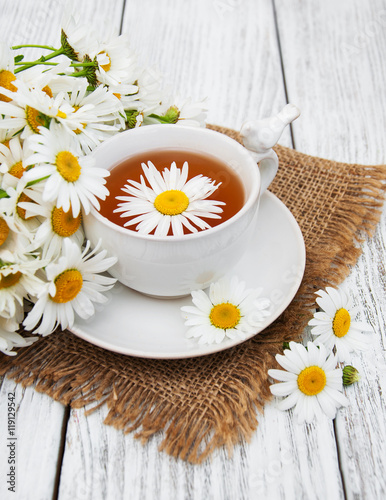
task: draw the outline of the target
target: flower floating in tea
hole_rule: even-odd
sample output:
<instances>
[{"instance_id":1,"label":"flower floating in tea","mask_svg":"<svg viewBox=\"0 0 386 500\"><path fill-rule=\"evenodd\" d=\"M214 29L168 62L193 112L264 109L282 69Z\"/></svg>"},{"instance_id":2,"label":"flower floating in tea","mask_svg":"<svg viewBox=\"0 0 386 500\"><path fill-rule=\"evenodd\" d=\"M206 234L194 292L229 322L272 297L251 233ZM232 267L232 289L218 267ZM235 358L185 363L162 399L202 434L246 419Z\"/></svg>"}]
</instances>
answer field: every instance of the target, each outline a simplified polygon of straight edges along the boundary
<instances>
[{"instance_id":1,"label":"flower floating in tea","mask_svg":"<svg viewBox=\"0 0 386 500\"><path fill-rule=\"evenodd\" d=\"M259 298L262 289L250 290L245 288L245 283L239 281L236 276L231 279L224 278L210 285L209 296L202 290L198 290L191 293L194 306L183 306L181 310L185 319L185 325L189 327L187 338L199 338L199 344L221 343L225 338L245 340L248 334L256 333L258 327L262 326L266 317L270 315L269 309L270 303L269 299Z\"/></svg>"},{"instance_id":2,"label":"flower floating in tea","mask_svg":"<svg viewBox=\"0 0 386 500\"><path fill-rule=\"evenodd\" d=\"M299 422L309 422L324 413L330 418L334 418L339 407L348 405L348 400L342 392L342 369L337 368L337 358L322 345L318 348L314 343L308 342L307 347L295 342L289 342L289 349L284 350L284 355L276 355L277 361L285 370L271 369L267 371L269 375L280 382L270 386L271 393L277 396L285 397L278 404L279 410L287 410L294 407L294 413L298 418Z\"/></svg>"},{"instance_id":3,"label":"flower floating in tea","mask_svg":"<svg viewBox=\"0 0 386 500\"><path fill-rule=\"evenodd\" d=\"M341 290L337 290L331 287L327 287L326 291L320 290L316 292L317 297L316 302L322 309L314 314L314 318L309 321L309 325L313 326L311 332L315 337L314 343L318 345L323 344L330 350L335 349L338 357L338 361L350 361L350 352L357 350L365 350L368 346L368 339L360 332L364 331L371 332L372 330L371 326L362 322L354 321L358 313L358 308L354 307L352 299Z\"/></svg>"},{"instance_id":4,"label":"flower floating in tea","mask_svg":"<svg viewBox=\"0 0 386 500\"><path fill-rule=\"evenodd\" d=\"M128 179L128 184L121 190L130 195L116 197L124 203L119 203L115 212L122 212L121 216L130 218L124 225L125 227L138 224L135 229L142 234L150 234L153 230L155 236L167 236L171 228L172 235L179 236L184 235L184 227L191 233L211 228L210 224L201 219L206 218L219 219L222 211L220 207L225 202L206 199L214 193L221 183L216 184L212 179L202 175L198 175L188 180L188 163L184 162L182 169L177 168L176 163L172 163L170 169L165 168L162 174L157 170L153 163L149 161L147 165L142 162L142 169L147 182L141 175L141 182Z\"/></svg>"}]
</instances>

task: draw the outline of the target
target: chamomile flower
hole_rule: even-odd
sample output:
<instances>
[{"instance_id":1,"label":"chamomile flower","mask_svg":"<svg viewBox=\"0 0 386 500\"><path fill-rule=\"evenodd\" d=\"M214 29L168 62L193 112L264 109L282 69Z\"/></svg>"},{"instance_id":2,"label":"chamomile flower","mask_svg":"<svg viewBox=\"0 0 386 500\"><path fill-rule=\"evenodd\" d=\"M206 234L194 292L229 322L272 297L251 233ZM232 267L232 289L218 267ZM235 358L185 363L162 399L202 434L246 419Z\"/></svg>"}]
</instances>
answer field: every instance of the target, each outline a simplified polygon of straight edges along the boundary
<instances>
[{"instance_id":1,"label":"chamomile flower","mask_svg":"<svg viewBox=\"0 0 386 500\"><path fill-rule=\"evenodd\" d=\"M164 104L161 106L166 110L162 116L160 121L165 121L168 123L175 123L181 125L200 127L204 127L207 114L207 106L205 100L195 102L190 99L181 100L178 96L170 101L170 105Z\"/></svg>"},{"instance_id":2,"label":"chamomile flower","mask_svg":"<svg viewBox=\"0 0 386 500\"><path fill-rule=\"evenodd\" d=\"M76 314L84 319L91 317L95 311L94 303L104 303L107 299L101 292L109 290L117 280L98 274L104 272L116 262L116 257L106 258L106 250L98 252L99 246L90 252L90 245L88 241L83 252L77 244L68 239L64 241L62 255L57 261L46 266L47 283L40 293L33 308L26 317L23 323L26 329L31 330L35 328L34 332L44 336L50 334L59 326L63 329L72 327Z\"/></svg>"},{"instance_id":3,"label":"chamomile flower","mask_svg":"<svg viewBox=\"0 0 386 500\"><path fill-rule=\"evenodd\" d=\"M32 242L27 247L27 251L34 251L40 249L42 258L52 261L60 256L65 239L69 238L81 247L84 240L84 235L81 223L82 219L81 211L76 218L73 216L71 207L66 213L62 208L58 208L54 202L44 202L40 192L35 191L30 197L33 203L29 202L19 203L20 207L26 211L26 216L29 217L39 216L40 224L34 232Z\"/></svg>"},{"instance_id":4,"label":"chamomile flower","mask_svg":"<svg viewBox=\"0 0 386 500\"><path fill-rule=\"evenodd\" d=\"M14 56L11 49L4 43L0 42L0 101L8 102L12 100L12 98L2 93L1 89L5 89L11 92L15 92L17 89L13 83L16 79L16 76L14 74Z\"/></svg>"},{"instance_id":5,"label":"chamomile flower","mask_svg":"<svg viewBox=\"0 0 386 500\"><path fill-rule=\"evenodd\" d=\"M3 217L9 229L16 232L20 233L26 237L29 238L40 223L36 217L31 217L27 216L25 211L19 204L25 201L31 201L30 196L37 187L27 187L27 183L23 175L22 179L18 179L14 176L7 173L2 177L1 188L6 192L7 196L0 198L0 211L1 217Z\"/></svg>"},{"instance_id":6,"label":"chamomile flower","mask_svg":"<svg viewBox=\"0 0 386 500\"><path fill-rule=\"evenodd\" d=\"M20 179L26 169L23 164L23 160L29 153L28 147L26 142L21 143L19 135L9 140L8 147L4 144L0 144L0 172L4 174L8 172L8 173L17 178Z\"/></svg>"},{"instance_id":7,"label":"chamomile flower","mask_svg":"<svg viewBox=\"0 0 386 500\"><path fill-rule=\"evenodd\" d=\"M79 146L75 144L71 136L63 133L62 128L52 123L50 129L41 128L41 135L30 136L29 143L30 147L35 153L25 160L25 166L36 164L34 168L26 172L24 176L27 182L47 178L44 183L43 194L43 201L54 201L58 207L68 212L71 205L73 217L78 217L82 206L86 214L90 211L91 205L100 208L97 198L104 199L108 194L108 189L104 186L106 176L110 175L108 170L95 167L95 159L90 156L81 156Z\"/></svg>"},{"instance_id":8,"label":"chamomile flower","mask_svg":"<svg viewBox=\"0 0 386 500\"><path fill-rule=\"evenodd\" d=\"M42 72L41 67L39 66L35 66L28 69L28 71L24 71L18 74L18 80L22 81L25 86L31 90L37 89L37 90L42 91L51 98L56 97L61 92L70 92L74 85L78 79L73 77L62 74L67 71L71 63L70 59L65 59L49 69Z\"/></svg>"},{"instance_id":9,"label":"chamomile flower","mask_svg":"<svg viewBox=\"0 0 386 500\"><path fill-rule=\"evenodd\" d=\"M309 423L315 418L324 413L330 418L334 418L339 407L348 405L348 401L342 392L342 370L337 368L337 357L332 354L328 355L326 348L322 344L319 349L314 343L308 341L307 348L300 344L290 341L289 348L284 351L284 355L276 355L277 361L285 370L273 369L268 371L269 376L281 382L270 386L271 394L285 398L278 403L279 410L287 410L294 407L294 412L300 424L305 421Z\"/></svg>"},{"instance_id":10,"label":"chamomile flower","mask_svg":"<svg viewBox=\"0 0 386 500\"><path fill-rule=\"evenodd\" d=\"M114 212L123 212L120 217L132 217L123 226L131 226L137 224L136 230L143 234L149 234L155 229L155 236L167 236L170 228L173 235L182 236L184 227L191 232L197 232L197 227L202 230L212 227L202 218L222 218L218 214L222 212L221 206L224 202L206 199L221 185L207 177L198 175L188 180L188 162L183 163L182 171L173 161L170 169L165 168L162 174L157 170L153 163L149 161L147 165L142 162L142 169L150 188L146 183L142 175L140 183L130 180L122 190L130 196L120 196L115 199L123 201Z\"/></svg>"},{"instance_id":11,"label":"chamomile flower","mask_svg":"<svg viewBox=\"0 0 386 500\"><path fill-rule=\"evenodd\" d=\"M34 89L30 89L22 80L18 80L14 82L18 92L11 92L3 90L4 94L11 98L12 102L0 102L0 113L6 116L0 122L0 128L5 129L15 129L21 132L21 138L24 139L33 134L39 134L42 127L48 127L53 118L58 121L66 120L68 114L70 114L75 111L64 99L64 94L60 93L54 97L50 97L44 90Z\"/></svg>"},{"instance_id":12,"label":"chamomile flower","mask_svg":"<svg viewBox=\"0 0 386 500\"><path fill-rule=\"evenodd\" d=\"M99 43L97 49L90 53L91 59L96 59L98 66L96 73L97 78L100 83L107 85L118 83L134 83L137 77L138 71L136 58L130 48L128 38L126 34L109 37L108 41Z\"/></svg>"},{"instance_id":13,"label":"chamomile flower","mask_svg":"<svg viewBox=\"0 0 386 500\"><path fill-rule=\"evenodd\" d=\"M31 298L37 295L41 290L43 283L41 279L37 276L37 272L47 263L33 255L12 253L6 250L0 250L0 309L2 318L13 318L20 314L20 310L23 306L23 302L24 298Z\"/></svg>"},{"instance_id":14,"label":"chamomile flower","mask_svg":"<svg viewBox=\"0 0 386 500\"><path fill-rule=\"evenodd\" d=\"M39 337L23 337L15 331L10 330L3 328L2 322L2 318L0 318L0 352L1 352L7 355L14 356L18 353L13 350L15 348L26 347L32 345Z\"/></svg>"},{"instance_id":15,"label":"chamomile flower","mask_svg":"<svg viewBox=\"0 0 386 500\"><path fill-rule=\"evenodd\" d=\"M22 253L26 251L27 247L29 247L31 242L29 233L28 236L19 231L15 225L12 217L7 217L4 213L0 213L0 251L5 250L15 253Z\"/></svg>"},{"instance_id":16,"label":"chamomile flower","mask_svg":"<svg viewBox=\"0 0 386 500\"><path fill-rule=\"evenodd\" d=\"M183 306L181 310L185 319L185 325L189 327L186 338L199 338L199 344L209 344L222 342L224 338L245 340L248 334L257 333L259 327L261 327L266 317L270 314L268 310L270 303L267 299L258 299L262 289L250 290L245 288L245 283L239 281L237 277L230 279L224 278L210 285L209 296L202 290L198 290L191 293L194 306Z\"/></svg>"},{"instance_id":17,"label":"chamomile flower","mask_svg":"<svg viewBox=\"0 0 386 500\"><path fill-rule=\"evenodd\" d=\"M350 352L357 350L364 350L368 348L368 338L360 332L372 332L371 326L365 323L354 321L358 313L358 308L353 306L352 298L346 294L343 290L337 290L331 287L327 287L326 291L322 290L317 291L318 298L315 300L323 311L315 312L313 319L309 320L309 325L313 326L311 332L315 337L314 343L318 345L324 344L328 350L336 349L337 356L339 361L350 361L351 357Z\"/></svg>"},{"instance_id":18,"label":"chamomile flower","mask_svg":"<svg viewBox=\"0 0 386 500\"><path fill-rule=\"evenodd\" d=\"M71 59L81 61L90 51L95 42L96 36L95 31L88 26L81 23L81 18L80 13L74 14L76 11L75 2L66 0L65 7L61 22L61 33L62 47L64 50L66 55Z\"/></svg>"},{"instance_id":19,"label":"chamomile flower","mask_svg":"<svg viewBox=\"0 0 386 500\"><path fill-rule=\"evenodd\" d=\"M120 102L113 93L107 87L99 86L92 93L88 92L88 82L85 80L81 80L73 86L70 94L67 94L66 98L75 111L68 119L64 125L69 132L73 134L75 139L79 142L81 148L84 153L88 153L103 141L125 128L125 122L123 118L124 113Z\"/></svg>"},{"instance_id":20,"label":"chamomile flower","mask_svg":"<svg viewBox=\"0 0 386 500\"><path fill-rule=\"evenodd\" d=\"M6 130L8 129L0 129L0 144L2 144L7 147L8 147L10 139L11 139L16 135L17 131L16 129Z\"/></svg>"}]
</instances>

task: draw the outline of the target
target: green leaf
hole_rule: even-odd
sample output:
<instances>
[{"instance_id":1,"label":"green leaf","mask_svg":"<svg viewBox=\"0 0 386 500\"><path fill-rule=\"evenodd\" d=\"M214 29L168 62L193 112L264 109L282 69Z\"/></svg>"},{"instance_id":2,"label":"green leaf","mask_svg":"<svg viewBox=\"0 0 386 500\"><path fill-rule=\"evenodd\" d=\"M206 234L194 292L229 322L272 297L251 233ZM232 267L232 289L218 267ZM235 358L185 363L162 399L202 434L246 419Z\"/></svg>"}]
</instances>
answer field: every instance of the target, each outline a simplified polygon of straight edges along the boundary
<instances>
[{"instance_id":1,"label":"green leaf","mask_svg":"<svg viewBox=\"0 0 386 500\"><path fill-rule=\"evenodd\" d=\"M30 187L49 178L50 177L49 175L29 182L26 185L26 187Z\"/></svg>"},{"instance_id":2,"label":"green leaf","mask_svg":"<svg viewBox=\"0 0 386 500\"><path fill-rule=\"evenodd\" d=\"M9 198L9 196L6 192L6 191L0 188L0 199L5 198Z\"/></svg>"}]
</instances>

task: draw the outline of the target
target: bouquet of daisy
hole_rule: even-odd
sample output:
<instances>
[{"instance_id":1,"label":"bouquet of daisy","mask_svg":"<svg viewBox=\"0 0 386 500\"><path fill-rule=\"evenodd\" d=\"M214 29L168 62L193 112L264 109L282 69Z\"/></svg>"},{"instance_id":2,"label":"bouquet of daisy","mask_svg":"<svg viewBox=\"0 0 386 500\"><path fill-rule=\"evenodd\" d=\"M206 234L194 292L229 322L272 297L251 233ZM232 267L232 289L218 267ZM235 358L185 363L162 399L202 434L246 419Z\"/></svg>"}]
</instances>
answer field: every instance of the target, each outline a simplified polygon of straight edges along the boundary
<instances>
[{"instance_id":1,"label":"bouquet of daisy","mask_svg":"<svg viewBox=\"0 0 386 500\"><path fill-rule=\"evenodd\" d=\"M23 45L12 47L0 43L0 352L15 355L13 348L30 345L38 337L19 335L20 328L45 336L60 328L65 329L73 324L76 315L86 319L94 314L94 304L106 301L103 292L112 287L115 280L102 274L116 262L99 246L92 249L85 239L82 227L82 212L89 213L91 206L99 208L99 200L104 200L109 193L104 183L109 171L94 166L94 160L90 154L96 146L113 135L127 129L157 123L204 125L206 108L203 102L194 103L171 96L162 89L159 75L153 69L140 67L125 35L112 34L102 41L95 31L83 25L70 13L66 13L62 22L60 48L38 45ZM28 61L20 51L27 48L30 53L39 49L39 57Z\"/></svg>"}]
</instances>

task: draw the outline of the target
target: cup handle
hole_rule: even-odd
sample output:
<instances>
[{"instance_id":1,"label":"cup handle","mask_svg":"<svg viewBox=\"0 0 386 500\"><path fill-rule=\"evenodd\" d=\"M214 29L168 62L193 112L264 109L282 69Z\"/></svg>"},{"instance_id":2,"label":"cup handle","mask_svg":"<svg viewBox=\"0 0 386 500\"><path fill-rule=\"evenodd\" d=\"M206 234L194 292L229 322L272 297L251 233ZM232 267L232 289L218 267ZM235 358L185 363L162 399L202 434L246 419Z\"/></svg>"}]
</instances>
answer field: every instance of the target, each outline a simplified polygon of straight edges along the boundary
<instances>
[{"instance_id":1,"label":"cup handle","mask_svg":"<svg viewBox=\"0 0 386 500\"><path fill-rule=\"evenodd\" d=\"M272 182L277 174L279 161L277 155L272 148L264 157L260 157L257 161L259 166L261 181L260 193L263 194L267 190L269 186Z\"/></svg>"}]
</instances>

